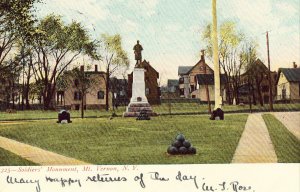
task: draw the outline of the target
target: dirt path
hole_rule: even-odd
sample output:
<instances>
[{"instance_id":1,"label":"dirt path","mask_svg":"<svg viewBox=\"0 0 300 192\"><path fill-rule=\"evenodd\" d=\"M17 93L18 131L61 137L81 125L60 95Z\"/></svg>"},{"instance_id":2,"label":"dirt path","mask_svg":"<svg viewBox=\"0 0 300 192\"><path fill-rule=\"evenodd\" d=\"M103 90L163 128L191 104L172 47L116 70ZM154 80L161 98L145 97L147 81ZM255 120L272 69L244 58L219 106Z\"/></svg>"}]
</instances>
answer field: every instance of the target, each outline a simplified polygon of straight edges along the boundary
<instances>
[{"instance_id":1,"label":"dirt path","mask_svg":"<svg viewBox=\"0 0 300 192\"><path fill-rule=\"evenodd\" d=\"M277 163L277 157L267 128L261 114L257 113L258 114L250 114L247 120L244 131L238 145L233 158L232 163Z\"/></svg>"},{"instance_id":2,"label":"dirt path","mask_svg":"<svg viewBox=\"0 0 300 192\"><path fill-rule=\"evenodd\" d=\"M10 139L3 137L0 136L0 148L2 148L11 152L23 158L35 163L42 165L84 165L88 164L88 163L71 158L61 155L36 147L26 144Z\"/></svg>"}]
</instances>

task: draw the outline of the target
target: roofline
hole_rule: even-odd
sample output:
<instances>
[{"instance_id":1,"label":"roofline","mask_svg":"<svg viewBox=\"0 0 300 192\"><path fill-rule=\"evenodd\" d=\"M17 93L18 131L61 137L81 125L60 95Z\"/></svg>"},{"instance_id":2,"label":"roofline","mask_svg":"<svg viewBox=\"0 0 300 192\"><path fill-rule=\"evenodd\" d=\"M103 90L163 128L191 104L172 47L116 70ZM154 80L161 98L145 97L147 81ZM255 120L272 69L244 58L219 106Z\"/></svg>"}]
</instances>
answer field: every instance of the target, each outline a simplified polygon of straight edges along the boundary
<instances>
[{"instance_id":1,"label":"roofline","mask_svg":"<svg viewBox=\"0 0 300 192\"><path fill-rule=\"evenodd\" d=\"M159 77L159 72L154 68L153 67L150 63L150 62L144 59L143 63L145 61L157 74Z\"/></svg>"},{"instance_id":2,"label":"roofline","mask_svg":"<svg viewBox=\"0 0 300 192\"><path fill-rule=\"evenodd\" d=\"M286 70L295 69L299 69L297 68L279 68L277 74L276 84L277 86L280 77L280 73L281 73L283 69L288 69ZM283 73L285 77L288 82L300 82L298 81L289 81L287 77L286 77L284 73Z\"/></svg>"},{"instance_id":3,"label":"roofline","mask_svg":"<svg viewBox=\"0 0 300 192\"><path fill-rule=\"evenodd\" d=\"M178 75L187 75L189 71L186 73L179 73L179 71L178 71ZM178 66L178 68L179 70L179 67L189 67L193 68L193 66Z\"/></svg>"},{"instance_id":4,"label":"roofline","mask_svg":"<svg viewBox=\"0 0 300 192\"><path fill-rule=\"evenodd\" d=\"M187 72L188 74L199 64L203 61L206 66L207 64L207 66L210 70L215 71L213 69L209 67L209 66L205 61L201 60L199 61Z\"/></svg>"}]
</instances>

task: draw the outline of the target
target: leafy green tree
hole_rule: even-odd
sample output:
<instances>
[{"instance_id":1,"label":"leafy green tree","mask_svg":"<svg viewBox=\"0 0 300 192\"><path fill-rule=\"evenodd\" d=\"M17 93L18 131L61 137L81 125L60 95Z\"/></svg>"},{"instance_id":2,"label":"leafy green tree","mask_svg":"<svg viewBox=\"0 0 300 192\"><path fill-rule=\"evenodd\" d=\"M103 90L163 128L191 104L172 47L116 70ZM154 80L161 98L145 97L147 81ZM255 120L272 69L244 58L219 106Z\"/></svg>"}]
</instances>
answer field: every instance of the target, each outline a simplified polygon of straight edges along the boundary
<instances>
[{"instance_id":1,"label":"leafy green tree","mask_svg":"<svg viewBox=\"0 0 300 192\"><path fill-rule=\"evenodd\" d=\"M99 59L96 53L96 42L91 40L87 32L80 23L73 21L69 24L65 24L60 18L62 17L51 14L42 19L39 23L36 29L37 33L34 37L34 48L36 60L33 70L34 75L36 76L36 80L44 82L43 98L44 104L44 109L49 109L53 108L53 99L57 80L67 68L69 66L79 57L83 55L87 55L95 59Z\"/></svg>"},{"instance_id":2,"label":"leafy green tree","mask_svg":"<svg viewBox=\"0 0 300 192\"><path fill-rule=\"evenodd\" d=\"M14 57L15 58L10 58L9 60L5 60L4 63L7 67L6 67L1 70L2 74L0 77L0 82L1 84L4 83L3 86L5 87L6 107L9 108L15 109L15 102L18 95L19 89L19 88L16 82L17 82L20 75L21 68L18 64L17 66L18 58Z\"/></svg>"},{"instance_id":3,"label":"leafy green tree","mask_svg":"<svg viewBox=\"0 0 300 192\"><path fill-rule=\"evenodd\" d=\"M234 96L238 101L238 89L240 82L240 75L243 68L242 63L239 61L242 44L245 38L243 33L239 32L235 23L231 21L227 21L222 23L220 27L218 35L219 35L218 39L219 55L219 63L221 67L225 74L227 82L226 85L227 95L229 103L233 103L232 102ZM204 30L202 34L202 38L205 42L207 46L206 47L206 51L211 59L213 55L212 42L211 31L212 29L211 24L208 24ZM234 93L231 96L230 92Z\"/></svg>"},{"instance_id":4,"label":"leafy green tree","mask_svg":"<svg viewBox=\"0 0 300 192\"><path fill-rule=\"evenodd\" d=\"M39 101L39 104L43 103L42 102L42 93L44 89L44 85L42 81L34 81L36 82L32 82L28 85L30 86L29 93L29 97L32 101L32 102L36 99L40 100Z\"/></svg>"},{"instance_id":5,"label":"leafy green tree","mask_svg":"<svg viewBox=\"0 0 300 192\"><path fill-rule=\"evenodd\" d=\"M257 93L258 99L261 106L263 106L263 99L261 87L261 84L264 78L268 75L267 73L268 69L267 68L257 57L257 49L258 45L254 42L250 40L245 46L242 53L241 54L241 60L244 64L245 71L248 78L248 85L250 85L252 98L254 105L256 105L256 100L255 93Z\"/></svg>"},{"instance_id":6,"label":"leafy green tree","mask_svg":"<svg viewBox=\"0 0 300 192\"><path fill-rule=\"evenodd\" d=\"M33 14L35 10L34 9L34 4L41 1L37 0L0 0L0 6L0 76L4 74L1 71L5 71L5 68L10 68L10 71L12 66L8 66L6 61L9 53L13 52L16 45L18 39L22 37L23 38L29 39L34 32L32 27L34 20ZM16 67L18 66L13 66Z\"/></svg>"},{"instance_id":7,"label":"leafy green tree","mask_svg":"<svg viewBox=\"0 0 300 192\"><path fill-rule=\"evenodd\" d=\"M97 83L96 80L83 71L79 70L78 68L74 68L71 72L70 74L73 79L77 79L78 81L78 85L76 85L77 88L81 94L81 118L84 118L84 101L86 97L86 94L93 89L93 86Z\"/></svg>"},{"instance_id":8,"label":"leafy green tree","mask_svg":"<svg viewBox=\"0 0 300 192\"><path fill-rule=\"evenodd\" d=\"M109 109L109 100L110 82L110 78L117 74L119 72L125 71L128 69L129 65L129 60L127 54L124 50L122 46L122 42L121 37L119 34L113 35L106 34L102 34L101 37L101 41L100 50L99 50L102 56L102 63L105 67L106 73L106 108L107 112Z\"/></svg>"}]
</instances>

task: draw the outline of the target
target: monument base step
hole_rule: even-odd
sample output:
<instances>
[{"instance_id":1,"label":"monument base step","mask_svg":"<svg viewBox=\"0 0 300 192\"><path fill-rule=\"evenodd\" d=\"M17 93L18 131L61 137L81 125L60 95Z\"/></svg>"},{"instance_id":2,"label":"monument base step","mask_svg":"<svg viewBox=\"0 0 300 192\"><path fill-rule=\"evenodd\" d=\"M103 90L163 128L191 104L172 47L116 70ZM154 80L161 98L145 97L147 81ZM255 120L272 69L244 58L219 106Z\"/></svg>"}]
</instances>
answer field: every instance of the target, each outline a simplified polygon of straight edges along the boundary
<instances>
[{"instance_id":1,"label":"monument base step","mask_svg":"<svg viewBox=\"0 0 300 192\"><path fill-rule=\"evenodd\" d=\"M128 107L126 108L126 112L123 113L123 117L137 117L140 113L142 111L146 111L149 116L156 116L158 115L154 112L153 112L151 107L149 103L147 102L131 102L133 103L129 103Z\"/></svg>"},{"instance_id":2,"label":"monument base step","mask_svg":"<svg viewBox=\"0 0 300 192\"><path fill-rule=\"evenodd\" d=\"M128 107L151 107L149 103L147 102L143 102L145 103L129 103Z\"/></svg>"},{"instance_id":3,"label":"monument base step","mask_svg":"<svg viewBox=\"0 0 300 192\"><path fill-rule=\"evenodd\" d=\"M141 112L124 112L123 115L123 117L138 117L140 113ZM150 116L157 116L158 114L154 112L148 112L146 113Z\"/></svg>"},{"instance_id":4,"label":"monument base step","mask_svg":"<svg viewBox=\"0 0 300 192\"><path fill-rule=\"evenodd\" d=\"M146 111L148 114L148 112L152 112L152 108L150 107L128 107L127 110L127 112L135 112Z\"/></svg>"}]
</instances>

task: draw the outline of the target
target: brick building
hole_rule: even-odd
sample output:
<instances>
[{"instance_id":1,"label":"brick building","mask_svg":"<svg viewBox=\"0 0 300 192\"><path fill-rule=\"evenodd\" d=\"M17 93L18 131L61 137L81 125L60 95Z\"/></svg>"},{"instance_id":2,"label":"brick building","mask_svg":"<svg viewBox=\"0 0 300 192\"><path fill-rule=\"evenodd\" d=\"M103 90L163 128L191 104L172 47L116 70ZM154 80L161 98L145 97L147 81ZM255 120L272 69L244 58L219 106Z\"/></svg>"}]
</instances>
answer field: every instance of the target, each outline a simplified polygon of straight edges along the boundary
<instances>
[{"instance_id":1,"label":"brick building","mask_svg":"<svg viewBox=\"0 0 300 192\"><path fill-rule=\"evenodd\" d=\"M246 72L241 75L240 86L238 90L238 96L237 103L249 103L249 99L251 98L251 102L255 104L260 103L261 105L269 103L269 96L270 98L269 90L268 69L263 62L259 59L257 59L250 67ZM277 73L271 71L272 90L273 98L273 102L276 95L276 83Z\"/></svg>"}]
</instances>

